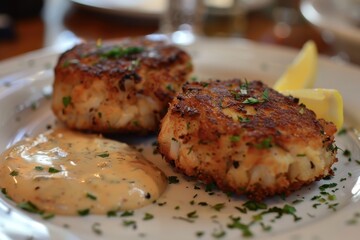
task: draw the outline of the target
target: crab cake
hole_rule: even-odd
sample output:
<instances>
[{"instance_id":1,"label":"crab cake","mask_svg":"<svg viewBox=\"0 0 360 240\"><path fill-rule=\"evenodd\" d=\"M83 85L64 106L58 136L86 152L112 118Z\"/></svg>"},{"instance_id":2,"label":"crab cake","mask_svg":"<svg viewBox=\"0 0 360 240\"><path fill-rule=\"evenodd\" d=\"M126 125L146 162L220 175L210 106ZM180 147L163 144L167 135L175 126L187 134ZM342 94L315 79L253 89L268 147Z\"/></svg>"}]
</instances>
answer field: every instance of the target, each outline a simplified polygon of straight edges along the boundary
<instances>
[{"instance_id":1,"label":"crab cake","mask_svg":"<svg viewBox=\"0 0 360 240\"><path fill-rule=\"evenodd\" d=\"M249 82L237 79L225 81L215 81L192 83L185 84L182 90L172 102L168 111L162 121L160 133L158 137L159 149L168 162L174 165L178 170L186 175L194 177L206 183L216 183L221 190L238 194L246 194L250 199L258 200L277 194L288 194L304 185L332 174L331 165L337 161L334 143L334 135L336 131L334 124L321 119L317 119L315 113L299 103L297 98L285 96L258 81Z\"/></svg>"},{"instance_id":2,"label":"crab cake","mask_svg":"<svg viewBox=\"0 0 360 240\"><path fill-rule=\"evenodd\" d=\"M105 42L101 43L89 42L80 44L61 55L55 68L55 79L53 87L53 94L52 109L59 120L72 129L87 130L98 132L135 132L144 133L153 131L158 129L160 120L166 112L169 103L177 91L187 79L192 70L191 58L186 52L175 46L161 41L153 41L144 37L123 39L116 42Z\"/></svg>"}]
</instances>

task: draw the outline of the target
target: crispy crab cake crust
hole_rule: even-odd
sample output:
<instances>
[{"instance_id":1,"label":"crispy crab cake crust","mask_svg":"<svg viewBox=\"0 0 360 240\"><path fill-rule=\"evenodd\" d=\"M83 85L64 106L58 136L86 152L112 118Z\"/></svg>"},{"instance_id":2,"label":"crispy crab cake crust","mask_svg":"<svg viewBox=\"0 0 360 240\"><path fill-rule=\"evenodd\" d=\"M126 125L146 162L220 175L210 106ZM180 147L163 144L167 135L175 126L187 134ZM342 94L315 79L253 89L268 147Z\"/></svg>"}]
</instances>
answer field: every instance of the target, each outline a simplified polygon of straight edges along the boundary
<instances>
[{"instance_id":1,"label":"crispy crab cake crust","mask_svg":"<svg viewBox=\"0 0 360 240\"><path fill-rule=\"evenodd\" d=\"M82 130L89 130L99 132L150 132L158 129L160 120L166 112L169 103L176 93L187 79L192 70L191 58L186 52L175 46L159 41L153 41L144 37L128 38L117 41L99 43L91 42L83 43L78 45L61 55L55 68L55 75L52 108L57 118L71 128Z\"/></svg>"},{"instance_id":2,"label":"crispy crab cake crust","mask_svg":"<svg viewBox=\"0 0 360 240\"><path fill-rule=\"evenodd\" d=\"M316 119L315 113L298 103L298 99L282 95L259 81L249 82L236 79L225 81L214 81L195 83L188 83L183 86L183 91L174 98L166 115L162 121L160 133L158 137L159 149L167 161L173 164L178 170L186 175L198 178L206 183L215 182L221 190L238 194L245 194L252 199L259 200L277 194L287 194L325 176L332 174L331 165L337 161L334 143L334 135L336 128L333 124L321 119Z\"/></svg>"}]
</instances>

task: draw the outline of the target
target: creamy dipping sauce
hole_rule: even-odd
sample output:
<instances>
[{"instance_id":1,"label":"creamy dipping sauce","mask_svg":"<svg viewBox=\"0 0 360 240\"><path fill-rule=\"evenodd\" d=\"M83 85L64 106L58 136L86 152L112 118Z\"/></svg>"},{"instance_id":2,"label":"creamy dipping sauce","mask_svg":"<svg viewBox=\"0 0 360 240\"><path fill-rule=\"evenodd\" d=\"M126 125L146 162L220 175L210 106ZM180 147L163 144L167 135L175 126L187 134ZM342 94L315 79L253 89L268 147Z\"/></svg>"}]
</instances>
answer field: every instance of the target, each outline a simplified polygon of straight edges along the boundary
<instances>
[{"instance_id":1,"label":"creamy dipping sauce","mask_svg":"<svg viewBox=\"0 0 360 240\"><path fill-rule=\"evenodd\" d=\"M139 208L151 203L159 197L166 188L167 180L162 171L148 161L137 151L124 143L102 138L96 135L88 135L63 129L48 132L33 138L23 140L1 154L0 165L0 187L5 189L8 196L18 203L29 201L44 211L56 214L73 215L85 209L94 214L105 214L109 211L128 210Z\"/></svg>"}]
</instances>

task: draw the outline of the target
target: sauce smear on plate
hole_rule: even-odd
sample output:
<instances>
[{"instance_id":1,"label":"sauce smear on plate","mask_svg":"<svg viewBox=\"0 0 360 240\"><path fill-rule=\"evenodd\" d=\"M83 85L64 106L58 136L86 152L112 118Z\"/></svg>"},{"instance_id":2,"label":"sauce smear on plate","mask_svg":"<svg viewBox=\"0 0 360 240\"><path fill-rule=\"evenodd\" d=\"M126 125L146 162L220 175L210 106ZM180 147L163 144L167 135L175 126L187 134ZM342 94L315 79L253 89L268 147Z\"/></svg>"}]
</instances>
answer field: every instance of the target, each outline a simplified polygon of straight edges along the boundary
<instances>
[{"instance_id":1,"label":"sauce smear on plate","mask_svg":"<svg viewBox=\"0 0 360 240\"><path fill-rule=\"evenodd\" d=\"M126 144L92 135L79 133L64 129L60 129L41 134L36 137L23 140L7 150L1 155L0 164L0 174L1 178L0 187L6 190L7 195L17 203L30 202L42 210L56 214L75 215L85 209L94 214L105 214L110 211L127 210L139 208L151 203L159 197L166 188L167 181L165 175L158 168L148 161L137 151Z\"/></svg>"}]
</instances>

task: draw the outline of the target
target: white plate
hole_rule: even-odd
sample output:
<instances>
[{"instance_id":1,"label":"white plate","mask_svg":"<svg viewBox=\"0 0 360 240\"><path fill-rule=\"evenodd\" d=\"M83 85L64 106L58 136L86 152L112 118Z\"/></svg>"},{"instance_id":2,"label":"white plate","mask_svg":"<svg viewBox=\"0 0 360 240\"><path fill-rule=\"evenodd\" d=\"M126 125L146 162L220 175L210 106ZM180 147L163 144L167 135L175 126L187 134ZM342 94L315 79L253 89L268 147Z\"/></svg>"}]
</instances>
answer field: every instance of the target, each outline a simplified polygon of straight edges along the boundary
<instances>
[{"instance_id":1,"label":"white plate","mask_svg":"<svg viewBox=\"0 0 360 240\"><path fill-rule=\"evenodd\" d=\"M127 0L123 1L115 0L73 0L71 1L81 6L88 7L94 10L101 11L105 13L109 13L127 16L145 17L152 18L158 18L162 14L165 9L166 0Z\"/></svg>"},{"instance_id":2,"label":"white plate","mask_svg":"<svg viewBox=\"0 0 360 240\"><path fill-rule=\"evenodd\" d=\"M216 238L217 234L226 233L219 239L242 239L242 232L238 229L230 229L227 225L233 221L229 217L241 217L241 222L248 223L257 212L242 213L234 207L241 207L246 200L244 197L232 198L216 191L214 195L210 195L202 189L194 189L195 183L174 172L158 155L153 155L154 146L150 146L156 137L148 137L140 139L130 138L121 139L143 148L145 156L162 168L166 174L179 176L180 184L170 184L163 196L156 203L135 211L133 216L109 218L105 216L67 217L57 216L50 220L43 220L37 215L27 213L15 207L15 204L0 194L0 239L67 239L95 239L99 237L93 227L100 228L102 239L209 239ZM268 207L283 207L288 203L296 208L296 214L303 219L294 221L292 216L286 215L276 220L276 214L267 214L262 221L266 226L271 226L271 231L264 231L258 222L250 227L255 239L338 239L344 236L348 239L358 239L360 232L360 165L354 160L360 160L360 151L359 140L352 131L345 135L336 137L337 145L343 149L349 149L352 153L352 161L338 152L339 162L335 164L335 177L329 180L322 180L294 193L285 199L275 197L266 201ZM0 151L27 135L33 135L45 131L48 125L54 125L55 119L50 109L50 100L46 98L53 80L52 68L59 54L51 50L44 50L8 60L0 63L0 133ZM212 77L217 78L247 77L249 79L261 79L271 85L280 75L295 56L296 51L283 48L257 44L242 40L203 39L190 46L186 47L193 57L196 69L196 75L202 78ZM342 93L345 104L345 117L347 126L360 127L360 114L358 110L360 83L360 69L349 65L339 65L320 57L317 87L337 88ZM336 200L327 200L319 205L318 200L310 200L320 194L319 186L335 182L337 187L325 190L331 193L335 190ZM189 219L195 221L191 223L178 218L187 218L187 214L195 210L198 218ZM123 221L136 220L136 228L124 226ZM142 220L145 213L154 214L154 219L147 221ZM210 206L224 202L224 208L217 211ZM209 206L199 206L198 202L207 202ZM336 211L328 207L337 204ZM201 237L196 235L199 231L205 234ZM294 200L303 200L295 205ZM181 208L176 210L176 205Z\"/></svg>"},{"instance_id":3,"label":"white plate","mask_svg":"<svg viewBox=\"0 0 360 240\"><path fill-rule=\"evenodd\" d=\"M335 43L338 49L344 51L349 55L351 60L359 64L360 64L360 0L343 0L339 1L335 0L302 0L301 2L300 9L303 16L312 24L322 30L327 34L327 41L331 41L331 38L335 38Z\"/></svg>"},{"instance_id":4,"label":"white plate","mask_svg":"<svg viewBox=\"0 0 360 240\"><path fill-rule=\"evenodd\" d=\"M118 0L70 0L73 2L81 6L90 8L93 10L120 15L129 16L144 17L153 18L157 18L165 11L166 5L166 0L124 0L120 1ZM240 0L246 10L254 10L268 5L274 0Z\"/></svg>"},{"instance_id":5,"label":"white plate","mask_svg":"<svg viewBox=\"0 0 360 240\"><path fill-rule=\"evenodd\" d=\"M341 34L349 38L356 39L360 42L360 1L356 0L344 0L340 1L332 0L303 0L301 4L301 11L305 18L312 23L322 28L336 32L337 34Z\"/></svg>"}]
</instances>

